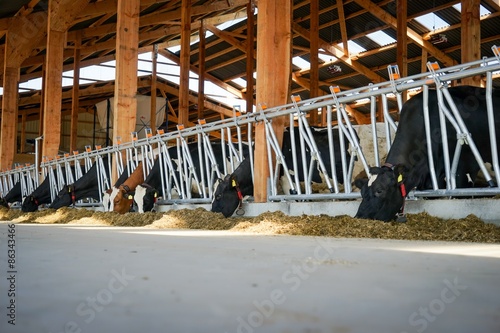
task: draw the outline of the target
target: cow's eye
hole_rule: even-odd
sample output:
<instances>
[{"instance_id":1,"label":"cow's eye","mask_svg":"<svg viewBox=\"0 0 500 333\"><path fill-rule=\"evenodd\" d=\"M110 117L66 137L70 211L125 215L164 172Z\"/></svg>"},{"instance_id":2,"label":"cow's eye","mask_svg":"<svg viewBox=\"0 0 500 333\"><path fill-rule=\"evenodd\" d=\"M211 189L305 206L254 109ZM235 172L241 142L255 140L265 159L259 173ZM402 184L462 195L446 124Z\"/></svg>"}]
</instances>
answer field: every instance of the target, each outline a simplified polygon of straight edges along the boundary
<instances>
[{"instance_id":1,"label":"cow's eye","mask_svg":"<svg viewBox=\"0 0 500 333\"><path fill-rule=\"evenodd\" d=\"M223 195L220 194L216 195L216 200L220 200L222 196Z\"/></svg>"}]
</instances>

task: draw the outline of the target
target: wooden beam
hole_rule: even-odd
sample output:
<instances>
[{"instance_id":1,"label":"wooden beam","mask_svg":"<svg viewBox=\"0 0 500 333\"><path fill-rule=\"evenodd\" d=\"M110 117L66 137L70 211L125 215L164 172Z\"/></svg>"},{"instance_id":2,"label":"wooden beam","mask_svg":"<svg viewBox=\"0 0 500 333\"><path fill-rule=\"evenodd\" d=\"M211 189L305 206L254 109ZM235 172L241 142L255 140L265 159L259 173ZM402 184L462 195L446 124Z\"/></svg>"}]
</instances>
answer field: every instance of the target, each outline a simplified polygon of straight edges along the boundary
<instances>
[{"instance_id":1,"label":"wooden beam","mask_svg":"<svg viewBox=\"0 0 500 333\"><path fill-rule=\"evenodd\" d=\"M198 74L198 97L197 106L198 110L197 119L204 119L204 110L205 88L205 59L206 51L205 53L206 41L206 33L203 21L199 30L199 54L198 69L199 67Z\"/></svg>"},{"instance_id":2,"label":"wooden beam","mask_svg":"<svg viewBox=\"0 0 500 333\"><path fill-rule=\"evenodd\" d=\"M310 0L310 45L310 66L311 70L310 75L310 98L319 97L319 58L318 54L319 46L319 0ZM314 126L318 125L318 110L317 109L309 111L310 119L310 124Z\"/></svg>"},{"instance_id":3,"label":"wooden beam","mask_svg":"<svg viewBox=\"0 0 500 333\"><path fill-rule=\"evenodd\" d=\"M152 64L151 87L151 93L150 122L150 127L154 136L157 128L156 119L156 112L157 104L156 106L157 88L157 66L158 50L157 46L155 46L152 53Z\"/></svg>"},{"instance_id":4,"label":"wooden beam","mask_svg":"<svg viewBox=\"0 0 500 333\"><path fill-rule=\"evenodd\" d=\"M371 80L376 83L386 81L383 77L374 72L357 61L345 56L343 51L335 45L331 45L331 44L325 41L320 39L319 43L319 47L331 54L350 67L361 74L364 75ZM310 34L309 34L308 30L296 23L292 23L293 30L306 39L309 39Z\"/></svg>"},{"instance_id":5,"label":"wooden beam","mask_svg":"<svg viewBox=\"0 0 500 333\"><path fill-rule=\"evenodd\" d=\"M407 32L407 0L397 0L397 39L397 64L399 68L400 73L402 77L406 77L408 74L408 52L407 39L408 41Z\"/></svg>"},{"instance_id":6,"label":"wooden beam","mask_svg":"<svg viewBox=\"0 0 500 333\"><path fill-rule=\"evenodd\" d=\"M88 4L88 0L78 0L74 1L70 0L52 0L49 2L48 19L48 28L46 56L46 78L44 96L43 139L42 154L46 156L55 156L59 153L61 135L61 113L62 81L62 69L64 58L64 47L66 40L66 32L72 23L75 17Z\"/></svg>"},{"instance_id":7,"label":"wooden beam","mask_svg":"<svg viewBox=\"0 0 500 333\"><path fill-rule=\"evenodd\" d=\"M443 63L447 67L452 66L457 63L453 59L437 48L433 44L429 42L424 40L418 33L411 29L407 27L407 36L415 42L419 46L425 49L437 59ZM393 28L397 29L397 19L376 4L369 0L355 0L355 2L362 6L372 14L381 20L389 24Z\"/></svg>"},{"instance_id":8,"label":"wooden beam","mask_svg":"<svg viewBox=\"0 0 500 333\"><path fill-rule=\"evenodd\" d=\"M340 28L343 47L344 54L345 56L349 56L348 45L348 38L346 25L346 21L345 17L343 0L337 0L337 8L339 20L339 24Z\"/></svg>"},{"instance_id":9,"label":"wooden beam","mask_svg":"<svg viewBox=\"0 0 500 333\"><path fill-rule=\"evenodd\" d=\"M291 64L291 4L290 0L259 0L259 6L257 38L257 94L256 103L270 107L286 104L289 100ZM255 202L267 202L267 180L269 176L264 122L255 125L255 155L254 168L255 172L254 195ZM281 146L286 119L282 118L274 118L272 123L274 131Z\"/></svg>"},{"instance_id":10,"label":"wooden beam","mask_svg":"<svg viewBox=\"0 0 500 333\"><path fill-rule=\"evenodd\" d=\"M65 40L65 32L49 29L47 41L46 70L44 98L43 139L42 155L52 157L58 154L60 144L61 122L62 71L63 55L63 47Z\"/></svg>"},{"instance_id":11,"label":"wooden beam","mask_svg":"<svg viewBox=\"0 0 500 333\"><path fill-rule=\"evenodd\" d=\"M254 71L255 51L254 47L255 23L254 17L255 9L255 5L253 0L250 0L247 6L247 38L246 61L246 112L253 112L254 100L254 80L253 75Z\"/></svg>"},{"instance_id":12,"label":"wooden beam","mask_svg":"<svg viewBox=\"0 0 500 333\"><path fill-rule=\"evenodd\" d=\"M79 100L80 86L79 82L80 78L80 54L81 38L76 40L74 49L73 76L72 99L72 108L70 118L70 151L74 151L77 150L78 124Z\"/></svg>"},{"instance_id":13,"label":"wooden beam","mask_svg":"<svg viewBox=\"0 0 500 333\"><path fill-rule=\"evenodd\" d=\"M480 15L480 0L462 0L461 5L461 59L462 63L465 63L481 59L481 38ZM479 76L465 78L460 81L463 85L481 86L481 76Z\"/></svg>"},{"instance_id":14,"label":"wooden beam","mask_svg":"<svg viewBox=\"0 0 500 333\"><path fill-rule=\"evenodd\" d=\"M182 0L181 9L181 39L180 62L180 81L179 104L179 118L180 124L187 124L189 116L189 81L190 59L190 45L191 23L191 5L190 0Z\"/></svg>"},{"instance_id":15,"label":"wooden beam","mask_svg":"<svg viewBox=\"0 0 500 333\"><path fill-rule=\"evenodd\" d=\"M14 156L17 150L16 137L17 139L17 103L18 89L19 67L9 67L9 62L7 56L4 66L4 81L3 92L2 111L0 140L0 169L4 170L4 169L12 167ZM6 52L10 48L7 43Z\"/></svg>"},{"instance_id":16,"label":"wooden beam","mask_svg":"<svg viewBox=\"0 0 500 333\"><path fill-rule=\"evenodd\" d=\"M120 135L122 142L127 142L131 141L130 133L135 130L137 106L136 94L137 90L138 42L139 16L140 0L118 0L117 11L116 67L115 90L114 95L113 122L114 136L113 141Z\"/></svg>"}]
</instances>

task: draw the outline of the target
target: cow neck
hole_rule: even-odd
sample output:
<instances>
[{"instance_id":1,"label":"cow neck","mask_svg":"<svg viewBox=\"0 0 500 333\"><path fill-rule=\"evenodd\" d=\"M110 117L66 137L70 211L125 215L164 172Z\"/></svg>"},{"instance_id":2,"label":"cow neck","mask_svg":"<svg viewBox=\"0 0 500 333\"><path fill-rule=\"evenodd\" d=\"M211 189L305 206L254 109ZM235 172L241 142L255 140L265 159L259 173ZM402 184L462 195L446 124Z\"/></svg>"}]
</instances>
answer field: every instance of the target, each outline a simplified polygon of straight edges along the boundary
<instances>
[{"instance_id":1,"label":"cow neck","mask_svg":"<svg viewBox=\"0 0 500 333\"><path fill-rule=\"evenodd\" d=\"M149 189L157 191L156 190L156 189L147 183L145 182L141 184L141 186ZM154 198L154 203L156 203L157 199L157 195L155 195Z\"/></svg>"},{"instance_id":2,"label":"cow neck","mask_svg":"<svg viewBox=\"0 0 500 333\"><path fill-rule=\"evenodd\" d=\"M120 186L123 190L124 194L130 193L131 191L130 187L128 185L124 184L120 185Z\"/></svg>"},{"instance_id":3,"label":"cow neck","mask_svg":"<svg viewBox=\"0 0 500 333\"><path fill-rule=\"evenodd\" d=\"M402 206L401 206L399 211L396 215L396 220L399 222L406 222L406 219L404 211L407 193L406 188L404 182L403 176L400 172L397 176L396 174L397 179L397 183L403 200ZM395 170L395 166L390 163L386 162L382 167L388 168L394 172Z\"/></svg>"},{"instance_id":4,"label":"cow neck","mask_svg":"<svg viewBox=\"0 0 500 333\"><path fill-rule=\"evenodd\" d=\"M73 207L74 206L75 206L76 201L75 186L73 185L69 185L68 188L70 195Z\"/></svg>"},{"instance_id":5,"label":"cow neck","mask_svg":"<svg viewBox=\"0 0 500 333\"><path fill-rule=\"evenodd\" d=\"M231 182L232 182L232 187L236 190L239 202L236 212L237 215L241 215L245 212L242 209L242 203L243 197L239 184L236 179L233 178ZM241 211L242 212L241 214L237 213Z\"/></svg>"}]
</instances>

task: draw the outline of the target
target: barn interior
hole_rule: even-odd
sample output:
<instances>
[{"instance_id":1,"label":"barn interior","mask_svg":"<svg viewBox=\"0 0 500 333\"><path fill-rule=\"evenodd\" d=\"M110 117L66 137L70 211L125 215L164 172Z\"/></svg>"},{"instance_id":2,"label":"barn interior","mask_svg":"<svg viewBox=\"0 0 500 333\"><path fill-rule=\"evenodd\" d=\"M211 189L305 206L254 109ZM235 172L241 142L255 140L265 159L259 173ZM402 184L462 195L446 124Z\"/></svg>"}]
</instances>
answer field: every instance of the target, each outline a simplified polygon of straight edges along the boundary
<instances>
[{"instance_id":1,"label":"barn interior","mask_svg":"<svg viewBox=\"0 0 500 333\"><path fill-rule=\"evenodd\" d=\"M34 138L45 136L43 155L51 156L77 150L83 152L85 146L108 145L114 142L105 133L114 127L112 122L99 120L97 104L112 100L120 89L151 97L150 109L136 116L137 108L132 111L116 111L129 117L136 117L138 131L147 127L160 128L166 132L175 131L177 125L193 126L200 118L210 122L234 116L239 111L257 111L259 89L272 93L273 87L259 87L257 76L264 82L266 77L277 73L257 73L258 31L280 23L259 20L259 5L266 1L242 0L173 1L147 0L135 1L137 15L136 30L120 36L120 29L134 21L128 15L120 19L118 13L132 10L118 0L59 1L52 7L49 0L13 0L0 6L1 109L1 130L2 136L0 168L4 169L33 160ZM289 58L277 59L276 71L289 69L288 95L300 95L302 100L328 94L331 84L346 90L389 80L388 66L398 64L401 76L409 76L427 71L426 62L436 60L443 68L491 56L491 46L500 44L500 7L497 0L374 1L366 0L309 1L295 0L290 5L291 31ZM363 101L347 106L353 124L369 123L369 108ZM134 49L132 60L119 60L119 47ZM325 125L326 119L319 114L310 113L310 124ZM389 100L393 116L397 119L396 100ZM270 50L263 57L283 57ZM123 141L128 139L129 125L122 133ZM498 73L494 77L494 86L500 86L500 79ZM181 45L189 45L189 52L181 53ZM137 41L135 45L125 46L130 38ZM474 85L481 85L483 78L475 78ZM128 75L126 79L118 80L119 74ZM150 117L160 112L162 116Z\"/></svg>"}]
</instances>

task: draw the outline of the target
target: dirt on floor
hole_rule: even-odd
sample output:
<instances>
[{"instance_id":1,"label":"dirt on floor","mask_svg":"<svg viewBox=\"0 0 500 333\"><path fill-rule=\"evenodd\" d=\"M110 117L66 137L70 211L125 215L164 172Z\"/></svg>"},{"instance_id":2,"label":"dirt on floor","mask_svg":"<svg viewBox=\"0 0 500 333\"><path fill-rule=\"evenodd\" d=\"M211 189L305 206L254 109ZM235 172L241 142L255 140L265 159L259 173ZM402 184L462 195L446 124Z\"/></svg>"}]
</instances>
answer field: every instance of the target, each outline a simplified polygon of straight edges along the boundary
<instances>
[{"instance_id":1,"label":"dirt on floor","mask_svg":"<svg viewBox=\"0 0 500 333\"><path fill-rule=\"evenodd\" d=\"M174 210L163 213L152 212L119 214L112 212L100 212L83 209L65 208L55 210L47 209L32 213L24 213L19 210L2 208L0 212L0 220L18 223L63 224L76 224L114 226L132 226L162 229L186 229L229 230L241 232L264 234L279 234L321 236L356 238L368 238L414 240L431 240L494 243L500 243L500 226L484 222L474 215L470 215L463 219L444 219L433 217L425 213L407 215L408 223L386 223L378 221L359 219L344 215L340 216L316 215L288 216L280 212L268 212L252 218L248 217L239 217L225 218L221 213L213 213L202 208Z\"/></svg>"}]
</instances>

